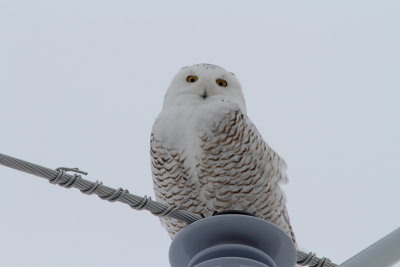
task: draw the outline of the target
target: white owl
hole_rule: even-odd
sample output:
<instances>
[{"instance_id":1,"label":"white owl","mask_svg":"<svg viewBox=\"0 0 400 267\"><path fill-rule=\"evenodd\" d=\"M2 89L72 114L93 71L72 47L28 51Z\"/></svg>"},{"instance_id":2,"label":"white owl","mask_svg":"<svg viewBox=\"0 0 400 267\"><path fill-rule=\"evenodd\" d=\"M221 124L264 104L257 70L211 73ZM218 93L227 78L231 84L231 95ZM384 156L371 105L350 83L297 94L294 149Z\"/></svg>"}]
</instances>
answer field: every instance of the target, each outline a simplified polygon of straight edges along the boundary
<instances>
[{"instance_id":1,"label":"white owl","mask_svg":"<svg viewBox=\"0 0 400 267\"><path fill-rule=\"evenodd\" d=\"M197 64L180 70L173 79L166 93L162 111L154 122L151 138L151 147L152 169L155 194L158 201L170 205L174 205L206 217L217 211L238 210L247 212L276 224L295 241L295 237L290 224L286 206L286 199L279 183L287 183L286 165L283 159L269 147L246 114L245 102L240 84L235 75L218 66L209 64ZM161 222L172 238L187 224L168 217L161 217Z\"/></svg>"}]
</instances>

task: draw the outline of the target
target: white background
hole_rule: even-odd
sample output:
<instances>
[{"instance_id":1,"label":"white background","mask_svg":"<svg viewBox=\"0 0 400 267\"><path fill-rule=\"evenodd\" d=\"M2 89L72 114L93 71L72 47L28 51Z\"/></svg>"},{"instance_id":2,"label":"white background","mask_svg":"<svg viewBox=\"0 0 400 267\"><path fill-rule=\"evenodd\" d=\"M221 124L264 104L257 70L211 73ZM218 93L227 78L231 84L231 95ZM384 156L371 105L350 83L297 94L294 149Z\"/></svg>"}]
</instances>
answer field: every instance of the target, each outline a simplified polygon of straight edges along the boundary
<instances>
[{"instance_id":1,"label":"white background","mask_svg":"<svg viewBox=\"0 0 400 267\"><path fill-rule=\"evenodd\" d=\"M112 187L123 187L138 195L153 195L149 154L149 138L153 121L160 111L165 91L172 77L181 67L201 62L218 64L235 73L242 83L250 117L269 144L287 161L290 184L284 188L287 194L289 214L300 245L339 264L400 225L400 180L400 129L399 125L400 105L400 5L397 1L227 1L22 1L0 0L0 152L52 168L61 166L76 167L89 172L89 180L100 180ZM121 204L110 203L82 194L77 190L50 185L46 180L0 166L0 266L86 266L169 266L168 259L169 238L156 217L145 211L139 212Z\"/></svg>"}]
</instances>

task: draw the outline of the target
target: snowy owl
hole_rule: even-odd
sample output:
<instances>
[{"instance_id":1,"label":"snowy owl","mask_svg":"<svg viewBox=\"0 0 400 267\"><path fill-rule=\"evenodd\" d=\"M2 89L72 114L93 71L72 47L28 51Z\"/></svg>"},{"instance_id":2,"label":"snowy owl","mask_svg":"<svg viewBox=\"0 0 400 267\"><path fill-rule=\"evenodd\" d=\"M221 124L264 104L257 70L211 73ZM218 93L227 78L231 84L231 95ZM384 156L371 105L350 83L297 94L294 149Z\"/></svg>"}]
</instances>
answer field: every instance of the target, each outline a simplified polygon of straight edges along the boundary
<instances>
[{"instance_id":1,"label":"snowy owl","mask_svg":"<svg viewBox=\"0 0 400 267\"><path fill-rule=\"evenodd\" d=\"M284 192L281 190L280 183L287 183L286 165L283 159L270 148L247 116L245 103L240 84L235 75L218 66L209 64L197 64L180 70L173 79L166 93L162 110L156 119L151 133L151 163L156 199L163 203L176 206L206 217L225 210L238 210L247 212L276 224L295 241L295 237L289 220ZM161 217L161 222L172 238L187 224L168 217Z\"/></svg>"}]
</instances>

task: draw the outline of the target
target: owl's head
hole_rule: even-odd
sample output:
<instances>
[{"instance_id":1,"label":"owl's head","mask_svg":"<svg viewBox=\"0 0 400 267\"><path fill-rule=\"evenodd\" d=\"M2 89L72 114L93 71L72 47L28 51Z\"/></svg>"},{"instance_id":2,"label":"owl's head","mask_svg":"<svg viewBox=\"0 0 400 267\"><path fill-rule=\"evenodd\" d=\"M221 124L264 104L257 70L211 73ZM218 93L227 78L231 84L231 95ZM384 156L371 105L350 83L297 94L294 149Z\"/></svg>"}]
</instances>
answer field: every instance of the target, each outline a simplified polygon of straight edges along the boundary
<instances>
[{"instance_id":1,"label":"owl's head","mask_svg":"<svg viewBox=\"0 0 400 267\"><path fill-rule=\"evenodd\" d=\"M182 68L174 77L166 93L163 108L169 108L181 105L199 105L213 101L222 101L227 100L232 101L239 105L244 113L246 112L245 102L240 83L239 82L233 73L227 71L219 66L208 64L197 64L192 66Z\"/></svg>"}]
</instances>

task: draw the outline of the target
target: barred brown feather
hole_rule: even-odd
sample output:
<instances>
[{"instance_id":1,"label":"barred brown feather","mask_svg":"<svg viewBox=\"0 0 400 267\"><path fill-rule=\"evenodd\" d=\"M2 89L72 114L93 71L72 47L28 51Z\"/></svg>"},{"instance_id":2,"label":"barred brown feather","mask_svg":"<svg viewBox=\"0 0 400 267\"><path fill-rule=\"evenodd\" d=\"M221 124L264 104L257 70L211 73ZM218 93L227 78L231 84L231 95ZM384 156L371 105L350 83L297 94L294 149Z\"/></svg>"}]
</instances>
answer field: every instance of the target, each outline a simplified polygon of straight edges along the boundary
<instances>
[{"instance_id":1,"label":"barred brown feather","mask_svg":"<svg viewBox=\"0 0 400 267\"><path fill-rule=\"evenodd\" d=\"M255 127L238 106L230 104L228 112L215 113L211 120L205 122L206 128L195 132L199 134L193 137L193 144L188 143L183 147L179 148L167 146L161 134L151 134L151 150L153 181L157 200L170 205L176 205L182 208L204 216L211 216L214 212L234 209L248 212L273 223L277 225L295 240L294 234L288 218L285 195L281 189L279 183L288 181L285 171L286 165L282 158L268 146ZM185 223L168 217L164 217L160 220L172 238L184 227ZM195 155L187 149L192 145L200 147ZM194 158L195 164L188 162L190 158Z\"/></svg>"}]
</instances>

